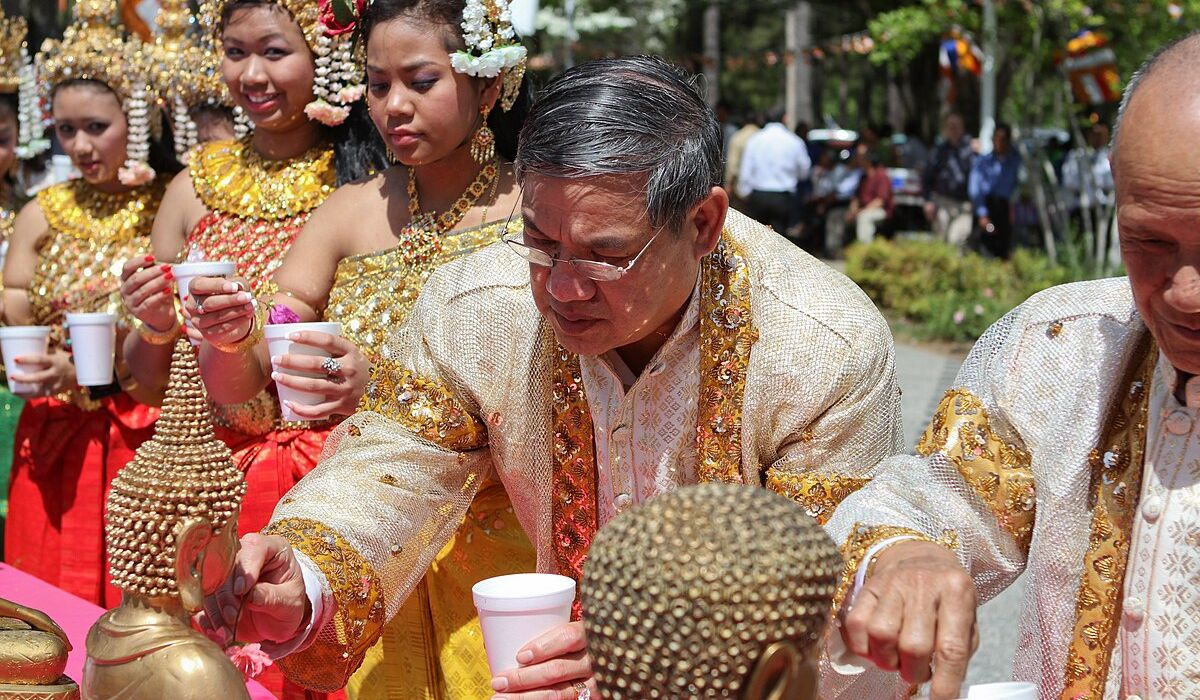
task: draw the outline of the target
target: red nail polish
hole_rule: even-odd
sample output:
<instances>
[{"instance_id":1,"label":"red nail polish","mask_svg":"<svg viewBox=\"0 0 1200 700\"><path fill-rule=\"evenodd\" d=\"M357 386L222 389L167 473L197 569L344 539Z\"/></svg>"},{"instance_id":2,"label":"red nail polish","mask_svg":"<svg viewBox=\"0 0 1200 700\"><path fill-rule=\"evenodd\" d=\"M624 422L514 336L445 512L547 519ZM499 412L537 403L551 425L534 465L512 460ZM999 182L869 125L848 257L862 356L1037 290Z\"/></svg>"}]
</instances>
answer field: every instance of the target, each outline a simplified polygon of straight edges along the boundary
<instances>
[{"instance_id":1,"label":"red nail polish","mask_svg":"<svg viewBox=\"0 0 1200 700\"><path fill-rule=\"evenodd\" d=\"M168 280L173 280L173 273L169 268L165 273L165 278Z\"/></svg>"},{"instance_id":2,"label":"red nail polish","mask_svg":"<svg viewBox=\"0 0 1200 700\"><path fill-rule=\"evenodd\" d=\"M153 255L146 255L144 259L146 263L150 263L154 262L155 259Z\"/></svg>"},{"instance_id":3,"label":"red nail polish","mask_svg":"<svg viewBox=\"0 0 1200 700\"><path fill-rule=\"evenodd\" d=\"M190 295L184 295L183 298L184 303L190 299Z\"/></svg>"},{"instance_id":4,"label":"red nail polish","mask_svg":"<svg viewBox=\"0 0 1200 700\"><path fill-rule=\"evenodd\" d=\"M159 267L165 272L169 272L171 270L171 266L168 264L164 264Z\"/></svg>"}]
</instances>

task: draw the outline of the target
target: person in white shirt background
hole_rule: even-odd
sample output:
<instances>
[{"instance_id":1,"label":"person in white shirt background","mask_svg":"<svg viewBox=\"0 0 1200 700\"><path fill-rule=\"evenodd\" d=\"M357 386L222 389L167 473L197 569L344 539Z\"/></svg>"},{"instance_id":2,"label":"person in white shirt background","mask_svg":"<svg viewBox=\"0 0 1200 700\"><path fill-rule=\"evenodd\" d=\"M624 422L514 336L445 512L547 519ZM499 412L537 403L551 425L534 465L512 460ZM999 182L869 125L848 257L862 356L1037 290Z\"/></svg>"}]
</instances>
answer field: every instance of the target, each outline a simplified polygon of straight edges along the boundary
<instances>
[{"instance_id":1,"label":"person in white shirt background","mask_svg":"<svg viewBox=\"0 0 1200 700\"><path fill-rule=\"evenodd\" d=\"M804 140L791 131L783 122L784 110L778 106L767 113L767 125L749 139L742 157L736 191L746 202L748 216L769 226L781 234L787 231L791 223L794 195L799 183L808 177L812 163Z\"/></svg>"}]
</instances>

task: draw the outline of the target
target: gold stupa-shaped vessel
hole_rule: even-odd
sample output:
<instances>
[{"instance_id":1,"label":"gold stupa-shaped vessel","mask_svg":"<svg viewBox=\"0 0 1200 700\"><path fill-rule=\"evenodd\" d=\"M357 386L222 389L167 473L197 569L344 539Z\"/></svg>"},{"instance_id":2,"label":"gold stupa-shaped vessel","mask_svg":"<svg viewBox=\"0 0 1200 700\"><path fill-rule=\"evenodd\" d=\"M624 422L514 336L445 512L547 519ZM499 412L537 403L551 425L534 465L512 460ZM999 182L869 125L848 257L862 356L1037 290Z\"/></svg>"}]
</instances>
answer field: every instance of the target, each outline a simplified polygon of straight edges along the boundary
<instances>
[{"instance_id":1,"label":"gold stupa-shaped vessel","mask_svg":"<svg viewBox=\"0 0 1200 700\"><path fill-rule=\"evenodd\" d=\"M124 591L121 605L102 616L90 630L85 643L88 655L82 683L83 697L92 700L210 699L235 700L248 697L243 677L217 645L192 628L189 617L202 608L204 597L215 592L231 573L237 549L237 517L246 485L226 446L214 437L207 395L200 378L193 347L183 337L176 343L168 390L154 437L139 448L134 458L115 478L107 501L106 526L112 583Z\"/></svg>"}]
</instances>

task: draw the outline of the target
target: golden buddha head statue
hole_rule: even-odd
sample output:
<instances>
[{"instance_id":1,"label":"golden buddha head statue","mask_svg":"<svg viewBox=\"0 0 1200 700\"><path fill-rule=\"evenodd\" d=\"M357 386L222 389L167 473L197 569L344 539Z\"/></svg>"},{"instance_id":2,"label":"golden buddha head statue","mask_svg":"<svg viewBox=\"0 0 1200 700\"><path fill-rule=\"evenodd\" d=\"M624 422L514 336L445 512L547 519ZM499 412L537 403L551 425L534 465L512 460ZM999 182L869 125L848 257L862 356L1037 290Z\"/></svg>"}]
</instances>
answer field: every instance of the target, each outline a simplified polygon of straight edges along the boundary
<instances>
[{"instance_id":1,"label":"golden buddha head statue","mask_svg":"<svg viewBox=\"0 0 1200 700\"><path fill-rule=\"evenodd\" d=\"M656 498L613 520L598 533L589 554L582 586L583 615L597 683L603 697L612 699L697 698L735 697L751 700L816 698L817 664L842 563L836 546L822 528L794 502L765 489L725 484L709 484L683 488Z\"/></svg>"},{"instance_id":2,"label":"golden buddha head statue","mask_svg":"<svg viewBox=\"0 0 1200 700\"><path fill-rule=\"evenodd\" d=\"M214 592L231 573L238 546L237 517L245 490L243 475L234 464L228 447L214 437L207 395L199 375L195 353L185 337L176 343L168 389L154 437L139 447L133 460L118 473L108 495L106 528L112 583L128 594L145 598L178 598L188 613L200 610L205 596Z\"/></svg>"}]
</instances>

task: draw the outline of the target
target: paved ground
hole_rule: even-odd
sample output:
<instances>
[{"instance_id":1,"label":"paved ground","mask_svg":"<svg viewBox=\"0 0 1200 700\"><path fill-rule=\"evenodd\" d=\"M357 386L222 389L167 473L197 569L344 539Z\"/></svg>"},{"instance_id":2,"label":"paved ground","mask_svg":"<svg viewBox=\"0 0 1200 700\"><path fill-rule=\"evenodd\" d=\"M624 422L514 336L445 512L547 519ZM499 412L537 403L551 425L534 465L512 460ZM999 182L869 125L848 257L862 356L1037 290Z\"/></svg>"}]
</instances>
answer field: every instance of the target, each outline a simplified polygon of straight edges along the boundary
<instances>
[{"instance_id":1,"label":"paved ground","mask_svg":"<svg viewBox=\"0 0 1200 700\"><path fill-rule=\"evenodd\" d=\"M915 345L898 344L896 354L898 381L903 392L902 403L906 446L911 452L943 393L953 382L962 358L934 352ZM1009 680L1011 674L1011 659L1016 641L1016 622L1025 588L1023 577L998 597L981 608L979 616L981 646L969 669L968 684Z\"/></svg>"}]
</instances>

